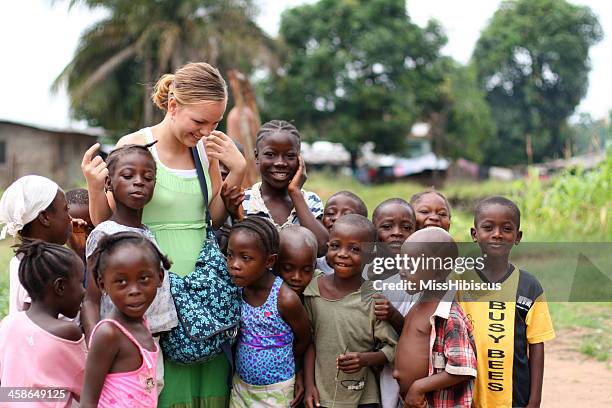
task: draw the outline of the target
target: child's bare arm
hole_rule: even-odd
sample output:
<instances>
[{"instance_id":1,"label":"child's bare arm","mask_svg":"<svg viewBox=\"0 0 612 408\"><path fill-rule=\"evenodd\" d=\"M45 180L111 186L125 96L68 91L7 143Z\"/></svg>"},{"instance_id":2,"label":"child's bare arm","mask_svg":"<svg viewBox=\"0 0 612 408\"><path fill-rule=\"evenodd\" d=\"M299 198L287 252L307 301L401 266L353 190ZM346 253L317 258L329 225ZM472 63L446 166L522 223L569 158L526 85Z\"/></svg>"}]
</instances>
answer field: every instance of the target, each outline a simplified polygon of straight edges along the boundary
<instances>
[{"instance_id":1,"label":"child's bare arm","mask_svg":"<svg viewBox=\"0 0 612 408\"><path fill-rule=\"evenodd\" d=\"M305 386L304 403L307 408L312 408L320 406L318 390L317 390L315 381L314 372L316 353L314 343L310 343L304 355L304 380Z\"/></svg>"},{"instance_id":2,"label":"child's bare arm","mask_svg":"<svg viewBox=\"0 0 612 408\"><path fill-rule=\"evenodd\" d=\"M106 376L109 372L116 357L119 351L119 339L117 331L110 324L105 324L100 326L96 332L89 349L86 364L84 381L80 404L81 408L97 408L99 398L103 387Z\"/></svg>"},{"instance_id":3,"label":"child's bare arm","mask_svg":"<svg viewBox=\"0 0 612 408\"><path fill-rule=\"evenodd\" d=\"M530 379L530 398L527 407L530 408L535 408L540 407L543 381L544 365L544 343L538 343L534 344L529 344L529 357Z\"/></svg>"},{"instance_id":4,"label":"child's bare arm","mask_svg":"<svg viewBox=\"0 0 612 408\"><path fill-rule=\"evenodd\" d=\"M104 190L104 185L108 170L104 161L100 156L95 156L100 147L100 143L96 143L86 151L82 159L81 168L86 180L89 199L89 208L90 218L95 226L109 218L112 214L111 208Z\"/></svg>"},{"instance_id":5,"label":"child's bare arm","mask_svg":"<svg viewBox=\"0 0 612 408\"><path fill-rule=\"evenodd\" d=\"M300 225L310 230L315 236L317 240L318 248L317 256L324 256L327 250L326 245L329 238L329 233L322 223L316 219L310 210L302 194L301 189L306 180L306 171L304 161L301 155L299 157L299 167L288 187L288 193L293 203Z\"/></svg>"},{"instance_id":6,"label":"child's bare arm","mask_svg":"<svg viewBox=\"0 0 612 408\"><path fill-rule=\"evenodd\" d=\"M305 309L296 293L285 284L283 283L279 291L278 304L279 312L281 316L291 327L294 334L294 354L296 359L301 358L311 341L311 332L310 321Z\"/></svg>"},{"instance_id":7,"label":"child's bare arm","mask_svg":"<svg viewBox=\"0 0 612 408\"><path fill-rule=\"evenodd\" d=\"M338 356L337 361L339 369L346 373L354 373L358 371L363 367L378 366L383 366L388 362L387 358L383 352L379 351L377 352L363 352L359 353L355 352L349 352Z\"/></svg>"},{"instance_id":8,"label":"child's bare arm","mask_svg":"<svg viewBox=\"0 0 612 408\"><path fill-rule=\"evenodd\" d=\"M466 375L454 375L445 371L417 380L410 386L404 402L409 406L418 406L419 402L423 400L428 392L444 389L469 380L474 377Z\"/></svg>"},{"instance_id":9,"label":"child's bare arm","mask_svg":"<svg viewBox=\"0 0 612 408\"><path fill-rule=\"evenodd\" d=\"M91 263L88 260L87 265L87 284L86 291L81 309L80 319L85 333L86 340L89 341L90 336L93 329L100 319L100 314L101 292L97 285L93 276Z\"/></svg>"}]
</instances>

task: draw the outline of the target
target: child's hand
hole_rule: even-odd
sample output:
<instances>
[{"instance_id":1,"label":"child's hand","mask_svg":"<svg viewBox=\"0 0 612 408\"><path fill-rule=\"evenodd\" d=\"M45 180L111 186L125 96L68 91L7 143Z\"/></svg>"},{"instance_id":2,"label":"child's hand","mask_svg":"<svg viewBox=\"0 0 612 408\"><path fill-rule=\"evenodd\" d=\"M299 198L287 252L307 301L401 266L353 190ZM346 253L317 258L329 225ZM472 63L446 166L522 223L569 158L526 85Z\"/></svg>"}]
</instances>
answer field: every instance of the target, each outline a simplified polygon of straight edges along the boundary
<instances>
[{"instance_id":1,"label":"child's hand","mask_svg":"<svg viewBox=\"0 0 612 408\"><path fill-rule=\"evenodd\" d=\"M311 408L320 407L320 399L318 391L316 387L312 386L313 387L307 387L305 391L304 399L304 403L307 408Z\"/></svg>"},{"instance_id":2,"label":"child's hand","mask_svg":"<svg viewBox=\"0 0 612 408\"><path fill-rule=\"evenodd\" d=\"M81 167L83 173L86 179L87 185L90 190L96 190L103 191L106 178L108 175L108 170L104 161L99 155L95 156L100 147L100 143L96 143L87 150L84 155L82 160Z\"/></svg>"},{"instance_id":3,"label":"child's hand","mask_svg":"<svg viewBox=\"0 0 612 408\"><path fill-rule=\"evenodd\" d=\"M357 372L366 365L362 358L362 353L350 352L337 356L337 368L348 374Z\"/></svg>"},{"instance_id":4,"label":"child's hand","mask_svg":"<svg viewBox=\"0 0 612 408\"><path fill-rule=\"evenodd\" d=\"M238 220L242 219L244 216L243 212L242 203L244 199L244 190L237 186L233 186L228 189L226 183L223 183L221 189L221 196L225 206L228 212L233 219Z\"/></svg>"},{"instance_id":5,"label":"child's hand","mask_svg":"<svg viewBox=\"0 0 612 408\"><path fill-rule=\"evenodd\" d=\"M87 237L87 222L81 219L71 218L72 229L72 233L69 238L68 244L80 257L84 257Z\"/></svg>"},{"instance_id":6,"label":"child's hand","mask_svg":"<svg viewBox=\"0 0 612 408\"><path fill-rule=\"evenodd\" d=\"M246 162L244 157L240 152L231 138L222 132L220 131L214 130L205 139L204 143L207 156L218 160L224 164L230 171L244 169L246 166Z\"/></svg>"},{"instance_id":7,"label":"child's hand","mask_svg":"<svg viewBox=\"0 0 612 408\"><path fill-rule=\"evenodd\" d=\"M295 174L288 186L288 193L295 192L300 192L305 183L307 179L306 168L303 158L300 154L298 158L299 162L299 167Z\"/></svg>"},{"instance_id":8,"label":"child's hand","mask_svg":"<svg viewBox=\"0 0 612 408\"><path fill-rule=\"evenodd\" d=\"M388 321L392 319L398 312L388 299L383 295L379 293L372 295L375 300L374 307L374 311L375 315L378 320Z\"/></svg>"},{"instance_id":9,"label":"child's hand","mask_svg":"<svg viewBox=\"0 0 612 408\"><path fill-rule=\"evenodd\" d=\"M404 406L408 408L427 408L427 401L425 397L425 394L418 389L416 380L411 386L408 391L404 400L405 405Z\"/></svg>"},{"instance_id":10,"label":"child's hand","mask_svg":"<svg viewBox=\"0 0 612 408\"><path fill-rule=\"evenodd\" d=\"M303 372L302 370L298 372L297 371L296 376L294 388L294 398L291 402L290 405L292 408L297 407L300 402L304 396L304 383Z\"/></svg>"}]
</instances>

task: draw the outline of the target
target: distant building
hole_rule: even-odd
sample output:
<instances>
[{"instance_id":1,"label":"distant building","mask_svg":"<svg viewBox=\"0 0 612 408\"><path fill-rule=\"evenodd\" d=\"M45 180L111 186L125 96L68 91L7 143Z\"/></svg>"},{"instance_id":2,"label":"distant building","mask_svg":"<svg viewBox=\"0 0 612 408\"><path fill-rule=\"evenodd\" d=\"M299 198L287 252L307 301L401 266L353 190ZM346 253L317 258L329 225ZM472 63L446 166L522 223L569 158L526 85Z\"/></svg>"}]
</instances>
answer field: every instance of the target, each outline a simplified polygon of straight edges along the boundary
<instances>
[{"instance_id":1,"label":"distant building","mask_svg":"<svg viewBox=\"0 0 612 408\"><path fill-rule=\"evenodd\" d=\"M62 188L69 189L83 183L84 179L80 167L84 152L101 136L98 132L52 129L31 125L0 120L0 189L4 189L19 177L30 174L35 174L45 176L57 182Z\"/></svg>"}]
</instances>

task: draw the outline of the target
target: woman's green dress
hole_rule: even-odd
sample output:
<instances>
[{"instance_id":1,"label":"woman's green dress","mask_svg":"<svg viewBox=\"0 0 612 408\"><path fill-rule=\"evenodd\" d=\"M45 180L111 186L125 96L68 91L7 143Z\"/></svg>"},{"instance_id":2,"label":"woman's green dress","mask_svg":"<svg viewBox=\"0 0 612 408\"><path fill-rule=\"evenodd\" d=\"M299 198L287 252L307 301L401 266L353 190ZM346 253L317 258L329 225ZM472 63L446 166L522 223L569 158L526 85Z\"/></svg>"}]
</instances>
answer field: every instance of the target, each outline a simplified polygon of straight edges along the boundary
<instances>
[{"instance_id":1,"label":"woman's green dress","mask_svg":"<svg viewBox=\"0 0 612 408\"><path fill-rule=\"evenodd\" d=\"M150 203L144 208L143 223L152 230L161 249L173 263L171 270L178 275L184 276L193 270L205 236L204 205L203 197L197 177L183 178L172 173L157 160L157 180L154 195ZM230 366L225 355L219 355L210 362L193 365L180 365L164 360L164 387L158 401L159 408L178 407L227 407L229 398L228 378ZM210 201L211 188L208 174L205 168Z\"/></svg>"}]
</instances>

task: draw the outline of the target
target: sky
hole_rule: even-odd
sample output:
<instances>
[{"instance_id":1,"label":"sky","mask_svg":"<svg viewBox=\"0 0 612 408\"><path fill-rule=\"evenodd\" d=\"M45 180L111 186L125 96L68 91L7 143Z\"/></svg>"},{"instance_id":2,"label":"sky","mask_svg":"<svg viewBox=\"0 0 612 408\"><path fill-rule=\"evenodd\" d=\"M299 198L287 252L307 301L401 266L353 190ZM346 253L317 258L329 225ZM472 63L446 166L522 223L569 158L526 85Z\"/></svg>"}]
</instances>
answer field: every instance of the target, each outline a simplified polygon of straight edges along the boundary
<instances>
[{"instance_id":1,"label":"sky","mask_svg":"<svg viewBox=\"0 0 612 408\"><path fill-rule=\"evenodd\" d=\"M20 0L0 2L0 53L1 57L0 70L5 97L0 99L0 119L32 124L54 128L82 128L86 125L70 119L68 98L63 90L55 94L50 92L51 84L70 60L78 44L79 36L85 29L105 15L103 11L92 11L82 7L67 8L67 0ZM408 14L417 24L424 26L431 17L441 22L446 31L449 40L443 52L463 63L468 62L479 34L500 4L501 0L408 0ZM612 110L612 99L609 95L612 90L612 76L607 74L612 60L612 2L605 0L570 0L572 4L587 5L598 15L606 37L591 49L590 55L592 68L589 78L589 89L586 97L577 108L577 112L588 112L596 118L607 117L608 110ZM277 35L282 10L313 0L258 0L260 13L257 19L258 24L271 35Z\"/></svg>"}]
</instances>

